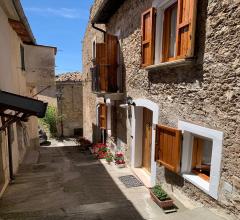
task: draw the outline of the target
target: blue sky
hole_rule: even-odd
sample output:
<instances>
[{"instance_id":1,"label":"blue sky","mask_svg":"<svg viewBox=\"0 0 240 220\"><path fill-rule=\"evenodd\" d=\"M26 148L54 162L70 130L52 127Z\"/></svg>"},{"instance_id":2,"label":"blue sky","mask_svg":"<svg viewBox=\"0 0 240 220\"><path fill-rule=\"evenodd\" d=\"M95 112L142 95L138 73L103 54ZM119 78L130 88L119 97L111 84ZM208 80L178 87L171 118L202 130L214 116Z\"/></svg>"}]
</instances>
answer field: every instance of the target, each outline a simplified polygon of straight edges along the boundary
<instances>
[{"instance_id":1,"label":"blue sky","mask_svg":"<svg viewBox=\"0 0 240 220\"><path fill-rule=\"evenodd\" d=\"M87 24L88 21L90 8L94 0L25 0L21 0L22 5L26 14L31 27L38 44L48 45L57 47L58 51L56 59L56 75L63 72L82 71L82 41Z\"/></svg>"}]
</instances>

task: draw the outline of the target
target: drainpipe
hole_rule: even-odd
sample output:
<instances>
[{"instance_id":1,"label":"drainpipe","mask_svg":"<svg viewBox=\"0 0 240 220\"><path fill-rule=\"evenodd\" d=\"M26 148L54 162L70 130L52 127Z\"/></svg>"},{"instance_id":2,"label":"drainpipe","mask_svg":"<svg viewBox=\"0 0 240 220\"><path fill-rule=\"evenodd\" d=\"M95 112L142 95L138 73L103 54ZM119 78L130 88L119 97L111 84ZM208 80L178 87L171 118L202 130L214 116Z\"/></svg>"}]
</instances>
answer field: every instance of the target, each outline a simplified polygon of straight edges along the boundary
<instances>
[{"instance_id":1,"label":"drainpipe","mask_svg":"<svg viewBox=\"0 0 240 220\"><path fill-rule=\"evenodd\" d=\"M103 33L104 35L104 41L105 39L106 31L102 29L95 26L95 23L92 23L92 28L93 28Z\"/></svg>"}]
</instances>

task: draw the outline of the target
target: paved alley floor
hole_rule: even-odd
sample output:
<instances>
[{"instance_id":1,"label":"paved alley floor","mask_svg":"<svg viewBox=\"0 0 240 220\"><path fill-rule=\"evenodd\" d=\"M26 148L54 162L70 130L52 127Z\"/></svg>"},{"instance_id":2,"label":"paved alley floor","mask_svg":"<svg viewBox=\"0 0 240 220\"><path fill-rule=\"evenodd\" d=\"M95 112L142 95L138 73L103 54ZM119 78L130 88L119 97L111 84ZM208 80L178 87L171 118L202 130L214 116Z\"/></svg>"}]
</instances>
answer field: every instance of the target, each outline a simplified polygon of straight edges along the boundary
<instances>
[{"instance_id":1,"label":"paved alley floor","mask_svg":"<svg viewBox=\"0 0 240 220\"><path fill-rule=\"evenodd\" d=\"M37 150L29 152L17 175L14 183L10 185L0 201L0 219L9 220L11 219L28 220L32 219L41 220L49 219L54 220L69 219L73 220L77 219L84 220L141 220L145 219L152 220L162 219L163 220L188 219L221 220L216 216L209 211L204 209L188 210L179 204L180 209L177 213L167 215L151 200L148 190L144 186L132 188L126 188L124 184L117 177L132 174L129 168L120 169L116 167L97 160L88 152L80 152L77 146L51 146L47 147L42 147Z\"/></svg>"}]
</instances>

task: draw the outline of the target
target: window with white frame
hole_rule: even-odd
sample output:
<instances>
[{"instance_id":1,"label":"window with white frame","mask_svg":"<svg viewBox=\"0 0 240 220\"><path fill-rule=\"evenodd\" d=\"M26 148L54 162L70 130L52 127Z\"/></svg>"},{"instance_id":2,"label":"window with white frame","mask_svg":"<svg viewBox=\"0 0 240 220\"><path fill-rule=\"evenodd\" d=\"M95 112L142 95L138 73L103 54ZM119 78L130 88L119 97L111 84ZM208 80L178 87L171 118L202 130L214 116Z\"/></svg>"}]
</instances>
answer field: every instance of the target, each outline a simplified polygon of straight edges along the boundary
<instances>
[{"instance_id":1,"label":"window with white frame","mask_svg":"<svg viewBox=\"0 0 240 220\"><path fill-rule=\"evenodd\" d=\"M193 57L194 55L195 31L196 22L197 6L197 0L155 0L153 4L154 7L150 8L142 14L142 66L144 67L155 64Z\"/></svg>"},{"instance_id":2,"label":"window with white frame","mask_svg":"<svg viewBox=\"0 0 240 220\"><path fill-rule=\"evenodd\" d=\"M178 128L182 131L183 135L182 152L182 160L181 172L184 178L193 184L198 187L211 196L216 199L218 198L218 190L220 179L222 152L223 133L222 132L183 121L179 121Z\"/></svg>"}]
</instances>

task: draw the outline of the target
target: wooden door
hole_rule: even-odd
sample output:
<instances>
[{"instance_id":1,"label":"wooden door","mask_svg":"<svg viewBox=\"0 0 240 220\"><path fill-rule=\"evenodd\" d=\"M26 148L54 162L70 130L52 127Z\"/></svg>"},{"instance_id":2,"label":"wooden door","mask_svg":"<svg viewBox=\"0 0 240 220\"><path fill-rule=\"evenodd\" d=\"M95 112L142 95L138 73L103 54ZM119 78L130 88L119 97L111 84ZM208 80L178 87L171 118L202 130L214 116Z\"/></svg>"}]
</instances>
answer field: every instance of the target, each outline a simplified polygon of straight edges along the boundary
<instances>
[{"instance_id":1,"label":"wooden door","mask_svg":"<svg viewBox=\"0 0 240 220\"><path fill-rule=\"evenodd\" d=\"M151 172L151 154L152 136L152 111L148 110L147 108L143 108L143 138L142 155L142 167L146 169L147 171Z\"/></svg>"}]
</instances>

